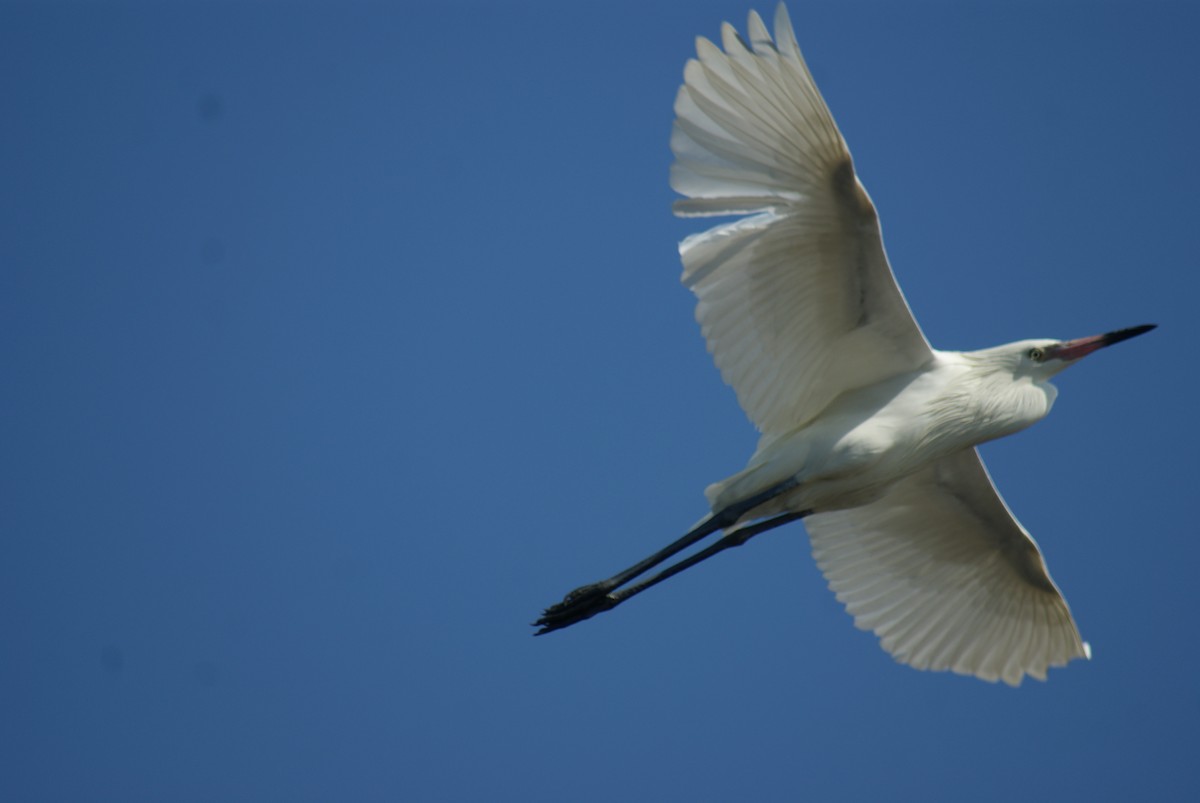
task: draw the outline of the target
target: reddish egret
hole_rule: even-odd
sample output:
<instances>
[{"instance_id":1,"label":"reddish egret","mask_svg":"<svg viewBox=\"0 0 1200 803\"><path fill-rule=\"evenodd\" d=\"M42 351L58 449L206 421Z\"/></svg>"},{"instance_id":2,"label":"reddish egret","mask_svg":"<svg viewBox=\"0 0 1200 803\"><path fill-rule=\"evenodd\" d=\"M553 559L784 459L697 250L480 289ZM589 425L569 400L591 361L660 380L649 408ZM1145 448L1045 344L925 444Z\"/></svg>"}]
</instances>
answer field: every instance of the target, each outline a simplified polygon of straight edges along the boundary
<instances>
[{"instance_id":1,"label":"reddish egret","mask_svg":"<svg viewBox=\"0 0 1200 803\"><path fill-rule=\"evenodd\" d=\"M1057 392L1050 379L1091 352L1153 329L1146 325L1075 340L1033 339L972 352L939 351L930 346L912 316L885 258L876 210L856 176L850 154L801 56L786 10L778 6L773 41L759 15L750 13L747 43L728 23L722 27L722 49L700 38L675 103L671 186L686 198L674 205L679 216L743 216L682 241L683 283L699 298L696 315L717 366L762 437L745 470L705 490L712 511L681 539L615 576L573 591L535 622L543 634L596 615L675 574L769 529L804 518L818 566L859 627L874 631L894 658L915 668L952 671L1017 685L1025 674L1044 680L1047 668L1090 655L1064 599L1051 579L1037 545L1006 507L982 464L976 445L1025 429L1048 414ZM641 582L632 581L704 538L719 533L716 542Z\"/></svg>"}]
</instances>

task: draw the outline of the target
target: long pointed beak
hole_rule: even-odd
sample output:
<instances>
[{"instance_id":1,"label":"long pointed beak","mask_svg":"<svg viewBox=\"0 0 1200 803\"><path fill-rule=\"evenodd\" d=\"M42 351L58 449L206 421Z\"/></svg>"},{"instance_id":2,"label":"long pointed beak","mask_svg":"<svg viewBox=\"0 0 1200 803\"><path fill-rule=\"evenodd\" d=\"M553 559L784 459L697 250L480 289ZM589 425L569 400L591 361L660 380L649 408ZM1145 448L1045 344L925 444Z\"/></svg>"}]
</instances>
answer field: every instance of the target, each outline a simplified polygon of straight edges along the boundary
<instances>
[{"instance_id":1,"label":"long pointed beak","mask_svg":"<svg viewBox=\"0 0 1200 803\"><path fill-rule=\"evenodd\" d=\"M1068 361L1077 360L1097 350L1148 332L1156 328L1156 324L1149 324L1118 330L1104 334L1067 341L1046 348L1046 357Z\"/></svg>"}]
</instances>

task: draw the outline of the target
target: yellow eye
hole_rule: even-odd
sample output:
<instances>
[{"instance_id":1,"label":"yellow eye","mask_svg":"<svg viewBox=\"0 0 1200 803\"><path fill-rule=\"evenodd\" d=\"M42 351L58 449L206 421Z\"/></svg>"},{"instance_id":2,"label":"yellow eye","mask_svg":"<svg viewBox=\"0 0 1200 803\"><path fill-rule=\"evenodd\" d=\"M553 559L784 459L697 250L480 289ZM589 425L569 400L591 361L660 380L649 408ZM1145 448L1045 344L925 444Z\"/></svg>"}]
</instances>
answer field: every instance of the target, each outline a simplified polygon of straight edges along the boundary
<instances>
[{"instance_id":1,"label":"yellow eye","mask_svg":"<svg viewBox=\"0 0 1200 803\"><path fill-rule=\"evenodd\" d=\"M1035 362L1040 362L1044 359L1045 353L1043 349L1039 347L1033 347L1028 352L1028 357Z\"/></svg>"}]
</instances>

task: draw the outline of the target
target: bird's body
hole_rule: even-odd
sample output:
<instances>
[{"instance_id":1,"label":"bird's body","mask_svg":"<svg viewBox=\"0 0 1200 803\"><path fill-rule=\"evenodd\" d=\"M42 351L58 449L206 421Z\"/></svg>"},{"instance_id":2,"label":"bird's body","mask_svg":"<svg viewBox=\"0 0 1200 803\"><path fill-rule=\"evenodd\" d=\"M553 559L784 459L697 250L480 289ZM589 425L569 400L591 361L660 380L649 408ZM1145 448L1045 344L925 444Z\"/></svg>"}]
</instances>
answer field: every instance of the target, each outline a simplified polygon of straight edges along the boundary
<instances>
[{"instance_id":1,"label":"bird's body","mask_svg":"<svg viewBox=\"0 0 1200 803\"><path fill-rule=\"evenodd\" d=\"M820 513L861 506L877 499L892 483L945 456L1015 432L1034 424L1048 413L1058 392L1050 382L1037 380L1030 370L1017 378L1009 367L1028 361L1027 350L1054 341L1027 341L974 353L934 352L928 366L877 384L845 392L833 400L816 419L780 436L764 436L745 470L708 488L705 493L714 512L789 479L797 480L797 486L746 512L743 521L790 510Z\"/></svg>"},{"instance_id":2,"label":"bird's body","mask_svg":"<svg viewBox=\"0 0 1200 803\"><path fill-rule=\"evenodd\" d=\"M945 669L1014 684L1089 653L1034 541L1009 512L983 467L975 446L1024 429L1046 416L1057 397L1051 377L1098 348L1147 332L1149 325L1071 341L1025 340L969 353L933 350L913 318L887 263L875 208L855 173L849 151L800 54L785 7L778 6L773 40L758 14L750 13L747 42L729 25L722 26L722 49L701 38L675 102L671 187L686 197L674 206L680 216L742 216L682 242L683 282L698 298L696 316L717 366L762 436L746 469L705 490L712 512L675 543L606 580L576 589L537 620L544 634L610 609L648 587L766 530L803 518L820 568L859 626L874 631L893 657L918 668ZM716 543L636 584L631 580L716 532Z\"/></svg>"}]
</instances>

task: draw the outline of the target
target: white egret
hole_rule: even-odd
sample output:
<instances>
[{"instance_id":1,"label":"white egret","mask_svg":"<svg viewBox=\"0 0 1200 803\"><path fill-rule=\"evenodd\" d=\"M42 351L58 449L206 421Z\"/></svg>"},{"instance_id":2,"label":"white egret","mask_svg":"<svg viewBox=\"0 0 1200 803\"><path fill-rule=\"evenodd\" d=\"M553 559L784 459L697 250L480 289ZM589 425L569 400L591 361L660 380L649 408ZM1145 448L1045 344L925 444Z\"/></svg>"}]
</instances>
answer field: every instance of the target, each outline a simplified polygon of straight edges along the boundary
<instances>
[{"instance_id":1,"label":"white egret","mask_svg":"<svg viewBox=\"0 0 1200 803\"><path fill-rule=\"evenodd\" d=\"M776 11L774 42L758 14L750 13L747 44L728 23L722 27L723 50L701 37L675 102L671 186L685 197L674 208L682 216L748 215L682 241L683 283L699 298L696 315L716 364L762 437L746 469L705 490L712 511L683 538L612 578L574 590L535 622L543 634L607 611L646 588L769 529L804 517L817 564L859 627L874 631L894 658L915 668L952 671L1016 685L1026 674L1044 680L1047 668L1090 655L1061 593L1049 576L1038 547L1004 504L981 462L976 445L1024 429L1048 414L1057 392L1050 378L1091 352L1150 330L1151 324L1076 340L1030 339L974 352L939 351L930 346L913 318L887 264L875 208L856 177L850 154L801 56L784 5ZM695 543L721 531L717 542L640 583L629 582Z\"/></svg>"}]
</instances>

